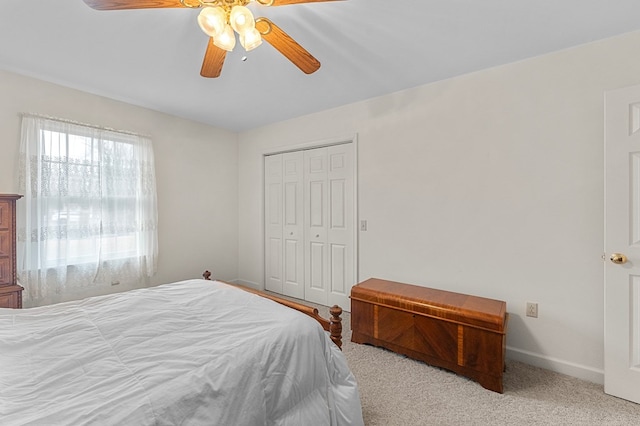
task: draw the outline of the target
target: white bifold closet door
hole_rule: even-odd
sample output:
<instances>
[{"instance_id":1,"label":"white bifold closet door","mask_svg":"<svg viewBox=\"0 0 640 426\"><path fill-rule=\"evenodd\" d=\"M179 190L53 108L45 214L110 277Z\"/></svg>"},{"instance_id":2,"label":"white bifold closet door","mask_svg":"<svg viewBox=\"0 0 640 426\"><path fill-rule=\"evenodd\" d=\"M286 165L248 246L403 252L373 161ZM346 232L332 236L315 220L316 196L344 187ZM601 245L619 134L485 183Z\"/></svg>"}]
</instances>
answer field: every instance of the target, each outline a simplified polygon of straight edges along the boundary
<instances>
[{"instance_id":1,"label":"white bifold closet door","mask_svg":"<svg viewBox=\"0 0 640 426\"><path fill-rule=\"evenodd\" d=\"M286 295L329 306L336 304L350 311L349 293L355 283L354 200L354 175L352 143L331 146L265 157L265 241L266 289Z\"/></svg>"},{"instance_id":2,"label":"white bifold closet door","mask_svg":"<svg viewBox=\"0 0 640 426\"><path fill-rule=\"evenodd\" d=\"M303 152L292 152L265 157L265 246L266 260L265 264L266 274L265 288L271 291L297 298L304 298L304 249L303 236L304 232L303 219Z\"/></svg>"}]
</instances>

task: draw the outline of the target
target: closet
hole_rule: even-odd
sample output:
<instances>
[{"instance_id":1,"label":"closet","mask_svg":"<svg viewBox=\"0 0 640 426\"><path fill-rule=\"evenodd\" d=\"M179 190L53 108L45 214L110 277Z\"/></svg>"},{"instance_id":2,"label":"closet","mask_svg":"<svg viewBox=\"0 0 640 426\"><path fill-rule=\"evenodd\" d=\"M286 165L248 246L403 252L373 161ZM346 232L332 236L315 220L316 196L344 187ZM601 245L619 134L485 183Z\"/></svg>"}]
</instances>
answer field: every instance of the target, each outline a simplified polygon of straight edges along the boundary
<instances>
[{"instance_id":1,"label":"closet","mask_svg":"<svg viewBox=\"0 0 640 426\"><path fill-rule=\"evenodd\" d=\"M355 233L355 204L353 142L311 149L268 155L264 158L265 242L265 288L270 291L328 306L337 304L350 311L349 293L356 280Z\"/></svg>"}]
</instances>

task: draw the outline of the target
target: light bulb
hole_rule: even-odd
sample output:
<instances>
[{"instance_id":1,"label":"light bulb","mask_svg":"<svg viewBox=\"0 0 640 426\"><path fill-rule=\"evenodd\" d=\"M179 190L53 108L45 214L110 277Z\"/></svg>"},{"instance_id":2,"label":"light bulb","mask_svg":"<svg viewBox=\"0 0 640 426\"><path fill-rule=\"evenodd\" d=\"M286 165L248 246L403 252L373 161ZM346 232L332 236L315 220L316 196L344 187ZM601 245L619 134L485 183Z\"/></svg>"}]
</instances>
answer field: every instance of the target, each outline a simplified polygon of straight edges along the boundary
<instances>
[{"instance_id":1,"label":"light bulb","mask_svg":"<svg viewBox=\"0 0 640 426\"><path fill-rule=\"evenodd\" d=\"M228 25L225 25L224 30L218 36L213 38L214 45L218 46L220 48L228 51L232 51L235 46L236 41L235 39L235 35L232 28Z\"/></svg>"},{"instance_id":2,"label":"light bulb","mask_svg":"<svg viewBox=\"0 0 640 426\"><path fill-rule=\"evenodd\" d=\"M263 42L260 34L255 27L239 35L240 42L247 52L248 51L252 50L259 46Z\"/></svg>"},{"instance_id":3,"label":"light bulb","mask_svg":"<svg viewBox=\"0 0 640 426\"><path fill-rule=\"evenodd\" d=\"M221 7L204 7L202 11L199 14L197 19L200 27L205 33L211 37L217 37L223 32L226 24L226 15L224 11Z\"/></svg>"},{"instance_id":4,"label":"light bulb","mask_svg":"<svg viewBox=\"0 0 640 426\"><path fill-rule=\"evenodd\" d=\"M229 21L234 30L239 34L243 34L248 31L255 27L255 21L253 16L251 12L248 8L244 6L240 6L236 5L231 9Z\"/></svg>"}]
</instances>

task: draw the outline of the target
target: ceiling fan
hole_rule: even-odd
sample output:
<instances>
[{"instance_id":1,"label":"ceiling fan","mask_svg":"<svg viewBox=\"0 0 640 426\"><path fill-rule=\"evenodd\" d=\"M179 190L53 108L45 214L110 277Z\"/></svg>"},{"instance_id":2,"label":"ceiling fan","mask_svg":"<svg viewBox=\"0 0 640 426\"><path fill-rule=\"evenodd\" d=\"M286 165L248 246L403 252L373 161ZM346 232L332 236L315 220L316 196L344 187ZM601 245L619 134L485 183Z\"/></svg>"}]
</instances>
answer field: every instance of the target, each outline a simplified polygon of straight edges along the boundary
<instances>
[{"instance_id":1,"label":"ceiling fan","mask_svg":"<svg viewBox=\"0 0 640 426\"><path fill-rule=\"evenodd\" d=\"M206 51L200 74L204 77L214 78L220 75L227 52L233 50L236 40L235 33L238 34L241 45L248 51L260 45L263 38L301 70L308 75L320 69L320 62L280 28L268 19L263 17L255 19L250 10L246 6L252 1L264 6L280 6L294 4L333 1L335 0L83 0L90 7L97 10L116 10L162 8L198 8L202 9L198 17L198 23L200 27L210 38Z\"/></svg>"}]
</instances>

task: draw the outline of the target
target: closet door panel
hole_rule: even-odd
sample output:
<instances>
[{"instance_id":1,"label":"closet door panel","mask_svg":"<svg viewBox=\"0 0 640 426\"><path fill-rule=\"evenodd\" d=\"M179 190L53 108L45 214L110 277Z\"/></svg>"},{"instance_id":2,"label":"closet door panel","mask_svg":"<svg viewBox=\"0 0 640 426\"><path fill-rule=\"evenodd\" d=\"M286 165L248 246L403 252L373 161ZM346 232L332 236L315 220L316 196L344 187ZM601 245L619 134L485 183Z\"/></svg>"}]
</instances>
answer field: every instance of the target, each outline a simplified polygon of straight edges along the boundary
<instances>
[{"instance_id":1,"label":"closet door panel","mask_svg":"<svg viewBox=\"0 0 640 426\"><path fill-rule=\"evenodd\" d=\"M283 247L282 242L283 225L282 198L282 156L267 156L264 161L265 169L265 189L264 193L265 205L265 288L270 291L281 293L283 292L283 278L282 269L283 265L282 256Z\"/></svg>"},{"instance_id":2,"label":"closet door panel","mask_svg":"<svg viewBox=\"0 0 640 426\"><path fill-rule=\"evenodd\" d=\"M305 274L306 278L305 295L306 300L325 305L328 301L328 278L329 272L327 258L328 260L327 233L328 202L327 175L328 171L327 162L327 148L322 148L309 150L304 152L305 177L305 192L304 196L305 202L304 211L306 220L305 229L305 239L307 250L305 257Z\"/></svg>"},{"instance_id":3,"label":"closet door panel","mask_svg":"<svg viewBox=\"0 0 640 426\"><path fill-rule=\"evenodd\" d=\"M328 198L328 213L329 221L327 229L327 240L329 245L328 276L330 280L327 284L328 290L327 301L330 306L336 304L348 308L350 304L349 295L351 287L355 284L355 272L354 268L355 262L353 251L354 243L354 234L353 221L354 215L353 162L352 145L346 144L333 146L326 148L328 161L327 179L329 191Z\"/></svg>"},{"instance_id":4,"label":"closet door panel","mask_svg":"<svg viewBox=\"0 0 640 426\"><path fill-rule=\"evenodd\" d=\"M303 240L304 236L303 193L304 176L303 171L303 152L282 153L283 169L283 210L284 214L283 225L284 254L283 259L284 263L283 267L285 271L282 294L302 299L304 298L304 245Z\"/></svg>"}]
</instances>

